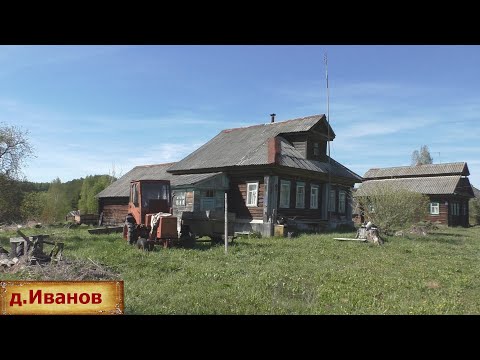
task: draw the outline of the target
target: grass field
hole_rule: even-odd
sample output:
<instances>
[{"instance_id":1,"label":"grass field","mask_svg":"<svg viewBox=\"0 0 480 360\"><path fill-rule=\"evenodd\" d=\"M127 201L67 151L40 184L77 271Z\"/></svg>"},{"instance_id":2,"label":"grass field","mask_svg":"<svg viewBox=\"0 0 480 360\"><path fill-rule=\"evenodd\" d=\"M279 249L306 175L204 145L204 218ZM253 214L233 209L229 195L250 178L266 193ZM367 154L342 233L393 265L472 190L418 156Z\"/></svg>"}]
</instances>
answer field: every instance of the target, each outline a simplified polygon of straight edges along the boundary
<instances>
[{"instance_id":1,"label":"grass field","mask_svg":"<svg viewBox=\"0 0 480 360\"><path fill-rule=\"evenodd\" d=\"M125 314L480 314L480 226L469 228L446 228L437 230L425 237L388 237L383 246L351 241L336 241L334 237L353 237L354 233L307 235L292 239L281 238L237 239L225 256L223 246L212 246L208 243L198 243L194 249L164 249L157 246L154 252L147 253L130 246L118 234L102 235L90 235L86 229L24 229L25 234L54 233L53 237L65 242L64 256L68 259L91 259L119 273L125 284ZM0 280L22 280L27 278L25 273L8 274L0 272ZM8 238L15 233L1 232L0 243L9 250Z\"/></svg>"}]
</instances>

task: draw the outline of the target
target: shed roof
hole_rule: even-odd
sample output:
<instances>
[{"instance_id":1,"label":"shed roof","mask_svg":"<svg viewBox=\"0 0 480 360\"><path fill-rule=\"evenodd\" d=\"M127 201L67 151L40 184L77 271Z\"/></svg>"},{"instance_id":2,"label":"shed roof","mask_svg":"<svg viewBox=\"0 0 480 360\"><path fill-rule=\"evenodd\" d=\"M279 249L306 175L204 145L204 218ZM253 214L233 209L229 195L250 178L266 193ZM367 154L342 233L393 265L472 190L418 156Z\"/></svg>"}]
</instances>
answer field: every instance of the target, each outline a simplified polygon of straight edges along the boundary
<instances>
[{"instance_id":1,"label":"shed roof","mask_svg":"<svg viewBox=\"0 0 480 360\"><path fill-rule=\"evenodd\" d=\"M420 177L408 178L400 178L388 179L370 180L364 181L357 190L355 196L369 196L375 194L382 185L387 184L391 185L396 188L402 188L411 191L431 195L450 195L459 192L473 196L468 178L463 178L459 175L455 175L451 176Z\"/></svg>"},{"instance_id":2,"label":"shed roof","mask_svg":"<svg viewBox=\"0 0 480 360\"><path fill-rule=\"evenodd\" d=\"M169 180L172 187L188 185L192 185L220 174L220 172L201 174L174 175L165 171L175 163L163 163L165 164L147 165L137 166L135 167L98 194L96 196L100 198L109 197L128 197L129 195L130 182L133 180Z\"/></svg>"},{"instance_id":3,"label":"shed roof","mask_svg":"<svg viewBox=\"0 0 480 360\"><path fill-rule=\"evenodd\" d=\"M430 164L409 166L382 168L373 168L368 170L363 177L366 180L371 179L375 179L397 177L435 176L440 175L460 175L467 176L470 174L466 162L457 162L453 163L448 163Z\"/></svg>"}]
</instances>

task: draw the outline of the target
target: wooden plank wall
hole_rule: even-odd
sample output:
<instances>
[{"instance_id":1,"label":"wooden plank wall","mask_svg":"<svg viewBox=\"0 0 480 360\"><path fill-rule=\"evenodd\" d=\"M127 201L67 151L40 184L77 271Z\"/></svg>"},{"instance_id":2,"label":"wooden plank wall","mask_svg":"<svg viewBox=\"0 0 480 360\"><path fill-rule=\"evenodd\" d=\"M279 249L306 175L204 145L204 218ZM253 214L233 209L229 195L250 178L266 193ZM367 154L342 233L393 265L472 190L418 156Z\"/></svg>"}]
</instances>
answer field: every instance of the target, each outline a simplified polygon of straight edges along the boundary
<instances>
[{"instance_id":1,"label":"wooden plank wall","mask_svg":"<svg viewBox=\"0 0 480 360\"><path fill-rule=\"evenodd\" d=\"M445 202L450 200L448 198L442 197L431 197L430 200L432 202L439 202L439 215L436 215L428 214L426 220L428 221L435 222L439 222L442 224L448 225L448 206L450 205L445 205Z\"/></svg>"},{"instance_id":2,"label":"wooden plank wall","mask_svg":"<svg viewBox=\"0 0 480 360\"><path fill-rule=\"evenodd\" d=\"M264 186L264 179L263 175L246 176L244 175L230 175L230 189L228 192L228 201L229 211L236 213L237 218L256 219L263 219L263 204L265 187ZM257 207L247 207L246 204L247 193L246 182L257 181L259 182L258 198Z\"/></svg>"}]
</instances>

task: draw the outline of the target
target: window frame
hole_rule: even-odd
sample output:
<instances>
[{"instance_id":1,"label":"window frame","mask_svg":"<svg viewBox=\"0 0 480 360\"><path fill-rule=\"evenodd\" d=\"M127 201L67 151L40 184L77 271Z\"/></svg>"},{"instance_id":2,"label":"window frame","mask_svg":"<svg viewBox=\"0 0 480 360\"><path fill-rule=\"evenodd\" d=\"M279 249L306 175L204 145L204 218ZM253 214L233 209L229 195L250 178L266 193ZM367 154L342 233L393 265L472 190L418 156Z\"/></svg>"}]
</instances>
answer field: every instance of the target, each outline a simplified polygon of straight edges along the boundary
<instances>
[{"instance_id":1,"label":"window frame","mask_svg":"<svg viewBox=\"0 0 480 360\"><path fill-rule=\"evenodd\" d=\"M184 190L177 190L175 193L175 206L186 206L186 191ZM178 203L179 199L181 203Z\"/></svg>"},{"instance_id":2,"label":"window frame","mask_svg":"<svg viewBox=\"0 0 480 360\"><path fill-rule=\"evenodd\" d=\"M245 202L247 207L257 207L258 205L258 200L259 186L259 182L257 181L250 181L246 183L246 197ZM254 201L253 203L249 203L249 193L253 191L255 191L255 196ZM254 185L256 186L256 190L249 190L250 185Z\"/></svg>"},{"instance_id":3,"label":"window frame","mask_svg":"<svg viewBox=\"0 0 480 360\"><path fill-rule=\"evenodd\" d=\"M290 204L291 186L291 181L289 180L280 180L280 186L279 203L279 207L282 208L290 208ZM284 187L284 185L288 185L288 190L286 198L288 204L283 204L282 201L282 190Z\"/></svg>"},{"instance_id":4,"label":"window frame","mask_svg":"<svg viewBox=\"0 0 480 360\"><path fill-rule=\"evenodd\" d=\"M329 206L328 211L331 212L335 212L336 210L336 190L334 189L330 189L329 196ZM332 199L332 193L333 195L333 202Z\"/></svg>"},{"instance_id":5,"label":"window frame","mask_svg":"<svg viewBox=\"0 0 480 360\"><path fill-rule=\"evenodd\" d=\"M310 209L318 209L318 201L319 189L319 185L317 185L311 184L310 189ZM316 195L317 196L313 197L313 192L314 188L316 191ZM315 199L315 206L312 206L313 201L311 200L314 199Z\"/></svg>"},{"instance_id":6,"label":"window frame","mask_svg":"<svg viewBox=\"0 0 480 360\"><path fill-rule=\"evenodd\" d=\"M338 197L339 198L338 203L338 213L341 214L346 214L347 204L347 192L344 190L339 190L338 193L339 194ZM343 195L343 202L341 200L341 195ZM343 204L343 212L341 208L341 206Z\"/></svg>"},{"instance_id":7,"label":"window frame","mask_svg":"<svg viewBox=\"0 0 480 360\"><path fill-rule=\"evenodd\" d=\"M431 201L429 205L430 215L440 215L440 202L436 201ZM434 212L433 208L436 208L436 212ZM436 206L433 205L436 204Z\"/></svg>"},{"instance_id":8,"label":"window frame","mask_svg":"<svg viewBox=\"0 0 480 360\"><path fill-rule=\"evenodd\" d=\"M296 183L296 193L295 204L295 208L300 209L304 209L305 207L305 191L306 185L305 187L305 182L301 182L299 181L297 182ZM299 189L302 188L303 188L303 197L302 202L303 203L299 204Z\"/></svg>"}]
</instances>

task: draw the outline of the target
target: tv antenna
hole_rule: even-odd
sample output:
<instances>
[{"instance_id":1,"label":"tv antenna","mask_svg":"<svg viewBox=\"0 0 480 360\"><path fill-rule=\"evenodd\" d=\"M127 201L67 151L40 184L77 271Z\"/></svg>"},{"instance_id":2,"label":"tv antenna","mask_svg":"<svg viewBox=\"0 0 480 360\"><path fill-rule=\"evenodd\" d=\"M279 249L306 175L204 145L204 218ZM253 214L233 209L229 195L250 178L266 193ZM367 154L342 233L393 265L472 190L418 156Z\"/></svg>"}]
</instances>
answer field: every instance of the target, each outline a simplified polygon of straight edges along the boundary
<instances>
[{"instance_id":1,"label":"tv antenna","mask_svg":"<svg viewBox=\"0 0 480 360\"><path fill-rule=\"evenodd\" d=\"M327 103L327 114L326 118L327 122L327 144L328 162L329 166L328 167L328 193L326 197L327 199L326 205L327 209L327 220L330 221L330 203L331 181L331 173L332 169L331 169L330 146L330 127L329 122L330 118L329 113L329 93L328 70L328 61L327 54L326 51L324 55L325 69L326 81Z\"/></svg>"}]
</instances>

